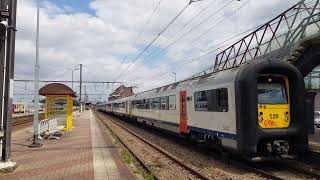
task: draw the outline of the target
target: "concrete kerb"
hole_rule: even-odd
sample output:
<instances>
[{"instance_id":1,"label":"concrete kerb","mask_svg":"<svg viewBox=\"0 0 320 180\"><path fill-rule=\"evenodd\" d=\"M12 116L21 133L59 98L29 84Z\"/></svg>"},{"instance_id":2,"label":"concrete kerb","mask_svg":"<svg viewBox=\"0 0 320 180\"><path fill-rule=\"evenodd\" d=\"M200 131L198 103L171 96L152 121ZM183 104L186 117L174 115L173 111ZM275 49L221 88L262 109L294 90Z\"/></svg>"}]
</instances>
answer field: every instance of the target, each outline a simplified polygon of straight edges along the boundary
<instances>
[{"instance_id":1,"label":"concrete kerb","mask_svg":"<svg viewBox=\"0 0 320 180\"><path fill-rule=\"evenodd\" d=\"M8 161L6 162L0 162L0 171L1 173L5 173L14 171L17 167L17 166L16 162Z\"/></svg>"}]
</instances>

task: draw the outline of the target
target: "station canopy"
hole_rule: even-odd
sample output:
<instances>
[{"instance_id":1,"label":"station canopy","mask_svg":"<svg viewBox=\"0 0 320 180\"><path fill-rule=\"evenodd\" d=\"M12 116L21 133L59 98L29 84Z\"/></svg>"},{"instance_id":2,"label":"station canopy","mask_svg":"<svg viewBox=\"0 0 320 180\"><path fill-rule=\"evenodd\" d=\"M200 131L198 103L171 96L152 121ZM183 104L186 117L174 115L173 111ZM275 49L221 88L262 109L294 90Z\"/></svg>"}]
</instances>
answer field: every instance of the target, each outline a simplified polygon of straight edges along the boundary
<instances>
[{"instance_id":1,"label":"station canopy","mask_svg":"<svg viewBox=\"0 0 320 180\"><path fill-rule=\"evenodd\" d=\"M52 95L68 95L74 97L75 97L75 92L69 87L63 84L59 83L52 83L42 87L39 91L39 94L43 96Z\"/></svg>"},{"instance_id":2,"label":"station canopy","mask_svg":"<svg viewBox=\"0 0 320 180\"><path fill-rule=\"evenodd\" d=\"M75 96L75 92L69 87L63 84L57 83L52 83L42 87L39 91L39 94L46 97L45 106L45 117L46 121L50 121L57 122L58 127L59 126L63 126L66 131L70 130L72 128L73 120L73 99Z\"/></svg>"}]
</instances>

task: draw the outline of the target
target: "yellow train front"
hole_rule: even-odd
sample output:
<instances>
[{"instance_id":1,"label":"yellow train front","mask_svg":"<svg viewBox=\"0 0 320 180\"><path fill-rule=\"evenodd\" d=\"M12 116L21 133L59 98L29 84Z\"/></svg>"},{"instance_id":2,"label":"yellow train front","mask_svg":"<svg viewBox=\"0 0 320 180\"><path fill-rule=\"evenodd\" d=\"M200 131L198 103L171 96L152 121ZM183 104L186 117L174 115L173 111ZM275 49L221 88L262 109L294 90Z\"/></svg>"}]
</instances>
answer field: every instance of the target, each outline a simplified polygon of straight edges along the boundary
<instances>
[{"instance_id":1,"label":"yellow train front","mask_svg":"<svg viewBox=\"0 0 320 180\"><path fill-rule=\"evenodd\" d=\"M284 63L274 61L271 63L267 61L260 63L251 63L239 71L236 89L237 124L238 146L238 150L244 155L252 160L257 161L269 159L278 159L295 158L299 155L303 155L307 149L307 131L305 119L304 101L304 84L302 76L296 68Z\"/></svg>"},{"instance_id":2,"label":"yellow train front","mask_svg":"<svg viewBox=\"0 0 320 180\"><path fill-rule=\"evenodd\" d=\"M268 75L261 75L259 78L257 90L258 92L258 120L260 128L268 129L281 128L288 128L290 124L290 98L289 100L290 95L288 79L286 76Z\"/></svg>"}]
</instances>

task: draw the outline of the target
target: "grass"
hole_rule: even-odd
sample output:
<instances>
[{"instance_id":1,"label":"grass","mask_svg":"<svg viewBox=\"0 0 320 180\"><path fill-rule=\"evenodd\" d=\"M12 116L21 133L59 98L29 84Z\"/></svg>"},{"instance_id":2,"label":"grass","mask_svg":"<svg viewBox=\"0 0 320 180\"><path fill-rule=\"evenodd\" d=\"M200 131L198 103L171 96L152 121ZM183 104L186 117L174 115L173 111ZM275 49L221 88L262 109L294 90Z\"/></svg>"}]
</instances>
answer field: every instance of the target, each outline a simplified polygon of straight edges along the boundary
<instances>
[{"instance_id":1,"label":"grass","mask_svg":"<svg viewBox=\"0 0 320 180\"><path fill-rule=\"evenodd\" d=\"M134 158L127 149L123 148L122 148L121 152L121 156L124 162L129 165L132 169L134 173L139 174L141 174L144 178L146 180L153 180L155 179L153 175L154 174L147 174L141 169L134 166L135 162L135 160ZM106 133L111 139L114 144L119 144L119 141L118 141L116 136L111 133L109 129L106 129Z\"/></svg>"},{"instance_id":2,"label":"grass","mask_svg":"<svg viewBox=\"0 0 320 180\"><path fill-rule=\"evenodd\" d=\"M107 129L106 130L105 129L106 133L110 138L111 139L113 144L117 145L118 143L118 141L116 140L114 135Z\"/></svg>"},{"instance_id":3,"label":"grass","mask_svg":"<svg viewBox=\"0 0 320 180\"><path fill-rule=\"evenodd\" d=\"M154 176L151 174L148 175L143 178L146 180L154 180Z\"/></svg>"},{"instance_id":4,"label":"grass","mask_svg":"<svg viewBox=\"0 0 320 180\"><path fill-rule=\"evenodd\" d=\"M134 160L132 156L131 155L128 150L124 149L121 152L121 156L124 162L130 166L133 164L134 164ZM141 174L145 176L144 177L145 180L154 180L154 176L151 174L149 174L145 175L145 173L143 173L141 169L130 167L133 168L133 172L137 174Z\"/></svg>"},{"instance_id":5,"label":"grass","mask_svg":"<svg viewBox=\"0 0 320 180\"><path fill-rule=\"evenodd\" d=\"M121 153L121 155L125 163L129 164L129 165L133 163L133 160L130 154L127 150L123 149Z\"/></svg>"}]
</instances>

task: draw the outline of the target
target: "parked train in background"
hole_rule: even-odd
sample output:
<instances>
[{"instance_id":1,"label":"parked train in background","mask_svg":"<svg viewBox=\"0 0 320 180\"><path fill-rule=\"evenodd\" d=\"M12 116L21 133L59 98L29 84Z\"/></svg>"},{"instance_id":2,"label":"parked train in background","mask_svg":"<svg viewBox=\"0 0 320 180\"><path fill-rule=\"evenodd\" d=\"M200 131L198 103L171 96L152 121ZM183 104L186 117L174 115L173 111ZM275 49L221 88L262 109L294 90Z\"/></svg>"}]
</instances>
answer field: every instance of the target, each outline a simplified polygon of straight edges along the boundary
<instances>
[{"instance_id":1,"label":"parked train in background","mask_svg":"<svg viewBox=\"0 0 320 180\"><path fill-rule=\"evenodd\" d=\"M27 103L20 101L16 102L15 101L12 105L12 112L13 114L17 114L32 113L34 110L34 104L32 103ZM45 107L45 104L41 103L39 103L39 111L44 111Z\"/></svg>"},{"instance_id":2,"label":"parked train in background","mask_svg":"<svg viewBox=\"0 0 320 180\"><path fill-rule=\"evenodd\" d=\"M226 150L240 154L253 161L294 158L307 151L307 130L304 120L304 97L300 94L304 94L304 83L302 75L295 67L286 62L271 60L262 60L260 61L252 61L242 66L185 80L140 93L133 96L97 105L98 109L105 112L128 118L184 136L203 141L212 142Z\"/></svg>"},{"instance_id":3,"label":"parked train in background","mask_svg":"<svg viewBox=\"0 0 320 180\"><path fill-rule=\"evenodd\" d=\"M23 102L19 101L17 102L16 102L12 104L13 108L13 114L25 113L27 111L27 107Z\"/></svg>"}]
</instances>

